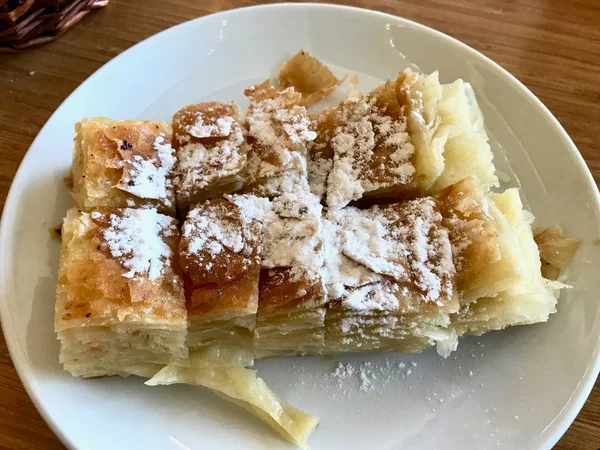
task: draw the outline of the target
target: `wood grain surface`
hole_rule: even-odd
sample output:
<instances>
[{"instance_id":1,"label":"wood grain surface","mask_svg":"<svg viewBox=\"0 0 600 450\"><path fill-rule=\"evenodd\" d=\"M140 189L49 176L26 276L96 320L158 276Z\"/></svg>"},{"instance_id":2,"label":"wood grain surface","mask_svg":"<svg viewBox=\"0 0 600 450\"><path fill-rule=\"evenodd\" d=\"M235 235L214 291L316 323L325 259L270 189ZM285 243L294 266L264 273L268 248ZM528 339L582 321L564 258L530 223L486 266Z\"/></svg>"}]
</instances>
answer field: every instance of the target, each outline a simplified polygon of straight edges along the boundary
<instances>
[{"instance_id":1,"label":"wood grain surface","mask_svg":"<svg viewBox=\"0 0 600 450\"><path fill-rule=\"evenodd\" d=\"M600 0L557 1L553 0L405 0L357 0L344 3L402 16L430 26L461 40L495 60L521 80L546 104L572 137L595 177L596 182L600 181L600 152L598 136L600 119ZM147 0L141 1L111 0L108 6L87 16L63 37L47 45L17 54L0 54L0 204L2 208L12 180L20 162L35 136L56 108L80 83L106 62L137 42L171 26L213 12L261 3L247 0ZM44 422L30 401L12 365L4 339L0 336L0 448L21 449L55 449L64 448ZM593 392L576 420L555 448L562 450L595 450L600 448L600 382L596 382Z\"/></svg>"}]
</instances>

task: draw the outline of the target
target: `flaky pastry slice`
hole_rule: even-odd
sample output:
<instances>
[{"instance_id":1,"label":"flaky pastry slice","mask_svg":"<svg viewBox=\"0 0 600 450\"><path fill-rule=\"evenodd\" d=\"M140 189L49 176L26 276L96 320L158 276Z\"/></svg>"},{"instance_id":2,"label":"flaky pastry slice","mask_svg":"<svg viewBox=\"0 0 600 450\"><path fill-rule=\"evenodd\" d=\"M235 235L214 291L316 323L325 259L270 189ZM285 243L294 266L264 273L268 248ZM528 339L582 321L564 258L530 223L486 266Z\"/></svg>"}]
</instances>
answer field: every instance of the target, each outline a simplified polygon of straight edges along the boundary
<instances>
[{"instance_id":1,"label":"flaky pastry slice","mask_svg":"<svg viewBox=\"0 0 600 450\"><path fill-rule=\"evenodd\" d=\"M208 201L191 209L182 227L182 235L179 247L179 259L185 279L189 325L187 344L191 350L216 344L230 345L248 349L252 349L252 333L254 329L258 304L260 264L259 250L261 235L259 223L249 216L234 202L228 199L222 198Z\"/></svg>"},{"instance_id":2,"label":"flaky pastry slice","mask_svg":"<svg viewBox=\"0 0 600 450\"><path fill-rule=\"evenodd\" d=\"M502 306L505 296L513 298L520 296L519 288L530 277L524 265L536 260L522 241L524 233L529 232L529 243L533 242L529 223L524 223L520 232L515 231L514 218L501 201L511 195L512 201L519 200L513 193L483 195L477 180L466 179L448 187L435 197L427 197L366 209L347 208L328 213L324 230L334 230L326 234L324 277L330 296L326 319L326 352L374 350L419 351L435 343L441 355L446 356L456 348L458 336L464 333L464 328L455 324L463 312L473 311L488 298ZM535 288L544 296L543 282ZM332 256L328 254L331 248L338 252Z\"/></svg>"},{"instance_id":3,"label":"flaky pastry slice","mask_svg":"<svg viewBox=\"0 0 600 450\"><path fill-rule=\"evenodd\" d=\"M169 364L171 365L184 368L199 369L228 368L240 368L251 367L254 363L254 354L252 349L236 345L220 344L215 344L207 346L198 347L189 351L187 359L176 360ZM145 362L126 365L123 374L125 376L130 375L134 375L145 378L152 378L166 366L165 364L149 363Z\"/></svg>"},{"instance_id":4,"label":"flaky pastry slice","mask_svg":"<svg viewBox=\"0 0 600 450\"><path fill-rule=\"evenodd\" d=\"M366 351L370 350L416 352L434 344L437 340L427 334L429 329L449 325L449 314L458 310L459 306L455 288L455 271L448 231L442 226L442 217L433 198L422 198L399 203L362 209L348 207L339 211L330 211L325 220L325 261L322 274L330 297L327 308L325 353Z\"/></svg>"},{"instance_id":5,"label":"flaky pastry slice","mask_svg":"<svg viewBox=\"0 0 600 450\"><path fill-rule=\"evenodd\" d=\"M183 284L174 255L179 237L176 220L158 213L155 209L119 209L103 208L86 212L73 208L68 212L63 224L62 233L63 238L56 294L55 330L61 343L59 360L66 370L77 376L90 377L112 375L142 374L147 365L164 365L174 362L185 363L188 354L185 342L187 324Z\"/></svg>"},{"instance_id":6,"label":"flaky pastry slice","mask_svg":"<svg viewBox=\"0 0 600 450\"><path fill-rule=\"evenodd\" d=\"M259 309L254 337L255 348L257 357L262 357L282 355L302 355L319 353L323 345L324 339L324 328L326 293L322 281L318 275L310 276L306 274L296 276L291 268L277 268L261 270Z\"/></svg>"},{"instance_id":7,"label":"flaky pastry slice","mask_svg":"<svg viewBox=\"0 0 600 450\"><path fill-rule=\"evenodd\" d=\"M420 191L426 193L436 192L467 177L475 177L479 186L484 191L498 183L493 162L493 156L484 127L483 117L471 85L459 79L450 84L440 84L437 71L427 75L419 74L407 69L399 75L396 86L399 101L404 107L404 113L407 118L407 128L415 148L415 167Z\"/></svg>"},{"instance_id":8,"label":"flaky pastry slice","mask_svg":"<svg viewBox=\"0 0 600 450\"><path fill-rule=\"evenodd\" d=\"M301 94L290 88L279 90L273 87L268 80L261 84L249 87L245 92L250 101L246 114L246 121L248 149L248 163L244 193L272 198L288 191L289 186L294 184L292 180L306 179L306 147L316 136L304 107L299 105Z\"/></svg>"},{"instance_id":9,"label":"flaky pastry slice","mask_svg":"<svg viewBox=\"0 0 600 450\"><path fill-rule=\"evenodd\" d=\"M175 214L175 198L173 184L173 169L175 162L175 156L171 144L171 127L161 122L130 120L115 120L101 117L83 119L75 125L75 131L72 172L75 206L84 209L103 207L125 208L156 207L161 212L171 215Z\"/></svg>"},{"instance_id":10,"label":"flaky pastry slice","mask_svg":"<svg viewBox=\"0 0 600 450\"><path fill-rule=\"evenodd\" d=\"M467 178L446 188L435 197L440 212L443 218L442 223L448 230L452 246L454 263L456 267L456 285L460 295L462 304L467 304L481 297L493 297L521 280L520 253L518 239L506 215L489 196L481 192L477 178Z\"/></svg>"},{"instance_id":11,"label":"flaky pastry slice","mask_svg":"<svg viewBox=\"0 0 600 450\"><path fill-rule=\"evenodd\" d=\"M243 210L260 222L262 227L261 264L257 321L254 333L254 343L257 357L317 353L323 343L326 294L322 282L319 271L323 261L320 222L322 208L317 198L306 189L296 186L294 190L270 200L249 195L231 197Z\"/></svg>"},{"instance_id":12,"label":"flaky pastry slice","mask_svg":"<svg viewBox=\"0 0 600 450\"><path fill-rule=\"evenodd\" d=\"M237 106L233 103L207 102L183 107L173 117L173 146L177 153L177 163L175 167L175 186L178 206L185 214L191 205L208 199L220 197L224 194L239 190L244 182L244 173L247 161L245 140Z\"/></svg>"},{"instance_id":13,"label":"flaky pastry slice","mask_svg":"<svg viewBox=\"0 0 600 450\"><path fill-rule=\"evenodd\" d=\"M214 345L199 347L189 351L189 361L185 365L173 363L182 367L198 368L233 367L243 368L254 365L254 356L253 349L245 346L222 344L214 344Z\"/></svg>"},{"instance_id":14,"label":"flaky pastry slice","mask_svg":"<svg viewBox=\"0 0 600 450\"><path fill-rule=\"evenodd\" d=\"M504 215L516 240L515 246L520 279L492 297L483 297L468 305L464 305L452 318L452 327L459 334L480 334L514 325L523 325L547 321L550 314L554 313L559 290L567 286L561 283L544 279L541 272L539 250L534 240L531 225L533 221L533 215L524 209L517 189L509 189L500 194L490 194L489 199Z\"/></svg>"},{"instance_id":15,"label":"flaky pastry slice","mask_svg":"<svg viewBox=\"0 0 600 450\"><path fill-rule=\"evenodd\" d=\"M256 371L244 368L222 367L199 368L195 367L186 368L173 365L169 365L161 370L152 378L145 383L150 386L165 385L182 383L207 387L221 397L244 408L274 429L285 439L304 449L308 449L307 440L319 424L319 419L294 408L281 399L270 390L262 378L256 377Z\"/></svg>"},{"instance_id":16,"label":"flaky pastry slice","mask_svg":"<svg viewBox=\"0 0 600 450\"><path fill-rule=\"evenodd\" d=\"M398 309L397 304L404 299L394 284L389 282L380 282L349 290L348 294L342 299L331 300L327 305L325 346L322 353L327 354L373 351L381 352L386 351L409 353L417 353L437 343L430 331L449 322L449 316L443 309L428 305L421 305L416 313L403 313Z\"/></svg>"}]
</instances>

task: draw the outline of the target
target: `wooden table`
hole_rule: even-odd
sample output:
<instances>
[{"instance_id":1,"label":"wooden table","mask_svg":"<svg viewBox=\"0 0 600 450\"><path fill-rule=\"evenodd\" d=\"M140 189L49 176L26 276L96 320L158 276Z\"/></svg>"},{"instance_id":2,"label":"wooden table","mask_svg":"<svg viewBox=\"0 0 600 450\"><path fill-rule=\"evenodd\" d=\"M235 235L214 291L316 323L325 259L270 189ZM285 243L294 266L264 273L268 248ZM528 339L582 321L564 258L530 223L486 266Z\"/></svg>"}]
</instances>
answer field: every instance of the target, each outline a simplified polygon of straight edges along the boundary
<instances>
[{"instance_id":1,"label":"wooden table","mask_svg":"<svg viewBox=\"0 0 600 450\"><path fill-rule=\"evenodd\" d=\"M550 109L570 134L587 162L596 180L600 182L600 151L598 144L600 111L600 0L557 1L553 0L486 0L473 2L465 0L407 0L400 2L389 0L355 0L348 3L402 16L430 26L453 36L482 52L502 65L528 86ZM29 145L51 114L80 83L107 61L139 41L171 26L216 11L262 3L248 0L205 0L201 2L188 2L181 0L147 0L141 1L111 0L108 7L92 13L59 40L21 54L0 54L0 205L3 206L13 177ZM0 341L0 448L23 449L57 449L63 447L38 414L24 390L12 364L3 337ZM593 392L577 419L555 448L560 449L597 450L600 446L600 382L597 382Z\"/></svg>"}]
</instances>

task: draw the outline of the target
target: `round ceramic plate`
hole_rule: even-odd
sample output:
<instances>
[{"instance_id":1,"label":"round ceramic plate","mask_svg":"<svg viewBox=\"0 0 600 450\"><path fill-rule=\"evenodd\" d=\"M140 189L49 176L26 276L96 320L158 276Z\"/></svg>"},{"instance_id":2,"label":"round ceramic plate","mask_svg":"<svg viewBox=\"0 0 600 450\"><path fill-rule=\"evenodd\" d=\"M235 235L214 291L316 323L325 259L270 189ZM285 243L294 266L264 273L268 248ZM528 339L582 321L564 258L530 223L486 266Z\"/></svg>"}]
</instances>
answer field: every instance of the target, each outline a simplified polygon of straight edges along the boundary
<instances>
[{"instance_id":1,"label":"round ceramic plate","mask_svg":"<svg viewBox=\"0 0 600 450\"><path fill-rule=\"evenodd\" d=\"M336 361L324 358L279 358L257 363L259 372L273 390L294 406L321 417L321 424L309 442L314 449L379 449L550 448L568 427L583 404L600 369L599 336L600 249L591 243L599 237L600 209L597 188L577 149L551 113L517 80L493 62L458 41L416 23L380 13L343 7L308 5L280 5L236 10L201 18L164 31L118 56L83 83L57 110L34 141L15 178L2 217L0 247L0 301L3 330L20 377L41 413L63 442L72 448L105 449L292 448L253 416L202 389L186 386L146 387L138 377L79 380L62 371L58 361L58 345L53 330L54 293L60 244L50 239L47 228L60 223L72 201L63 181L70 167L74 123L84 116L169 120L178 107L207 99L243 101L242 89L273 75L281 63L302 47L329 65L337 75L358 72L361 88L368 90L407 67L426 72L438 69L443 83L460 77L472 83L485 118L499 170L509 174L506 185L522 185L522 193L540 226L558 223L584 242L567 274L574 288L562 293L557 312L546 324L511 329L461 341L458 351L446 361L430 350L420 355L357 355L338 358L352 369L365 368L373 385L365 390L358 373L333 376Z\"/></svg>"}]
</instances>

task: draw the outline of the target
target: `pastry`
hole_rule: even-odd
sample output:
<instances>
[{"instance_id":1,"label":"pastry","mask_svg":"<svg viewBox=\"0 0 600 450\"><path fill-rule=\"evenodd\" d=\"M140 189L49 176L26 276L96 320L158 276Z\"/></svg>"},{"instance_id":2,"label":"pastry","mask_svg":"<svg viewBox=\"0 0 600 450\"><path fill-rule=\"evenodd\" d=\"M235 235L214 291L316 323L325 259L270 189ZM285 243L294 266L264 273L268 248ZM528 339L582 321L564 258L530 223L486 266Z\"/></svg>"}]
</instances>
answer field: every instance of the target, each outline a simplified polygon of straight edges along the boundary
<instances>
[{"instance_id":1,"label":"pastry","mask_svg":"<svg viewBox=\"0 0 600 450\"><path fill-rule=\"evenodd\" d=\"M415 150L406 128L406 119L403 114L403 106L398 100L396 93L398 82L389 81L370 93L354 95L334 109L326 110L312 117L317 135L310 147L309 183L317 195L325 196L328 209L340 209L352 202L362 199L399 197L403 194L416 190L415 167Z\"/></svg>"},{"instance_id":2,"label":"pastry","mask_svg":"<svg viewBox=\"0 0 600 450\"><path fill-rule=\"evenodd\" d=\"M245 143L237 107L234 103L205 102L184 107L173 116L173 147L176 151L177 161L175 168L175 186L178 206L184 214L191 205L238 190L243 186L245 169L247 160Z\"/></svg>"},{"instance_id":3,"label":"pastry","mask_svg":"<svg viewBox=\"0 0 600 450\"><path fill-rule=\"evenodd\" d=\"M221 198L206 201L190 210L182 227L182 234L179 246L179 259L185 278L189 324L187 343L191 350L216 344L233 346L248 349L252 349L252 333L254 329L258 304L260 264L259 249L261 237L259 224L251 217L244 215L244 211L232 201Z\"/></svg>"},{"instance_id":4,"label":"pastry","mask_svg":"<svg viewBox=\"0 0 600 450\"><path fill-rule=\"evenodd\" d=\"M160 122L129 120L114 120L101 117L83 119L75 125L75 131L72 172L73 192L76 207L83 209L102 207L125 208L157 207L160 212L171 215L175 214L175 199L172 180L175 161L174 153L171 147L171 129L167 124Z\"/></svg>"},{"instance_id":5,"label":"pastry","mask_svg":"<svg viewBox=\"0 0 600 450\"><path fill-rule=\"evenodd\" d=\"M73 207L67 214L62 227L62 246L56 295L55 330L61 343L59 358L65 369L75 375L86 377L135 374L146 364L162 365L186 360L188 353L186 343L187 322L183 284L176 262L177 243L179 236L177 221L152 209L125 209L101 208L86 212Z\"/></svg>"},{"instance_id":6,"label":"pastry","mask_svg":"<svg viewBox=\"0 0 600 450\"><path fill-rule=\"evenodd\" d=\"M320 216L322 208L317 198L306 189L298 188L271 200L248 195L231 197L245 213L255 218L262 226L260 285L256 327L254 331L254 344L257 357L291 354L317 353L323 344L326 295L319 271L323 262Z\"/></svg>"},{"instance_id":7,"label":"pastry","mask_svg":"<svg viewBox=\"0 0 600 450\"><path fill-rule=\"evenodd\" d=\"M302 96L291 87L281 90L275 89L268 80L261 84L249 87L245 92L250 101L246 114L246 121L248 149L248 163L244 193L255 194L270 198L283 194L291 183L286 183L286 179L306 177L306 147L317 135L312 129L305 108L298 105Z\"/></svg>"}]
</instances>

